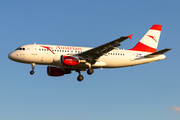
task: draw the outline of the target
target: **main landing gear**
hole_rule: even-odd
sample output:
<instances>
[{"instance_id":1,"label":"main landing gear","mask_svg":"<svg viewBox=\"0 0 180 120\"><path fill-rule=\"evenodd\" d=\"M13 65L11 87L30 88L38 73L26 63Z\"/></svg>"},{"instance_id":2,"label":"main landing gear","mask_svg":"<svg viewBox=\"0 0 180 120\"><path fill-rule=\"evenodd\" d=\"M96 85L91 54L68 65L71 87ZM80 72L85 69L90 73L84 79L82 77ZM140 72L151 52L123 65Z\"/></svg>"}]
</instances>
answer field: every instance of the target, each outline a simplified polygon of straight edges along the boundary
<instances>
[{"instance_id":1,"label":"main landing gear","mask_svg":"<svg viewBox=\"0 0 180 120\"><path fill-rule=\"evenodd\" d=\"M32 69L30 72L31 75L35 74L34 73L35 63L31 63Z\"/></svg>"},{"instance_id":2,"label":"main landing gear","mask_svg":"<svg viewBox=\"0 0 180 120\"><path fill-rule=\"evenodd\" d=\"M85 76L81 75L81 71L80 70L76 70L77 73L78 71L79 75L77 78L77 79L80 83L84 78L84 77ZM94 70L92 68L87 70L87 74L90 75L94 73Z\"/></svg>"},{"instance_id":3,"label":"main landing gear","mask_svg":"<svg viewBox=\"0 0 180 120\"><path fill-rule=\"evenodd\" d=\"M83 80L84 78L84 76L83 75L79 75L77 78L77 79L79 82Z\"/></svg>"},{"instance_id":4,"label":"main landing gear","mask_svg":"<svg viewBox=\"0 0 180 120\"><path fill-rule=\"evenodd\" d=\"M83 80L85 78L83 77L85 76L81 75L81 71L79 70L77 70L75 71L79 73L79 77L78 75L77 79L79 82Z\"/></svg>"},{"instance_id":5,"label":"main landing gear","mask_svg":"<svg viewBox=\"0 0 180 120\"><path fill-rule=\"evenodd\" d=\"M94 71L91 67L89 70L88 68L87 74L90 75L94 73Z\"/></svg>"}]
</instances>

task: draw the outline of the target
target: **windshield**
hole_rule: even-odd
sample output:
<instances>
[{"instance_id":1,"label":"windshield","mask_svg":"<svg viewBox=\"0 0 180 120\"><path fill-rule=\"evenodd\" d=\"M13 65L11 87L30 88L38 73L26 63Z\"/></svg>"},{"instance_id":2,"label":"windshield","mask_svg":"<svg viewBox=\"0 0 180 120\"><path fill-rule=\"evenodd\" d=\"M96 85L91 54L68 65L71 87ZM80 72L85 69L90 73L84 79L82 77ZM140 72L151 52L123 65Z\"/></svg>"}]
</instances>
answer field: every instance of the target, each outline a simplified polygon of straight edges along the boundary
<instances>
[{"instance_id":1,"label":"windshield","mask_svg":"<svg viewBox=\"0 0 180 120\"><path fill-rule=\"evenodd\" d=\"M18 47L15 51L18 50L25 50L25 48Z\"/></svg>"}]
</instances>

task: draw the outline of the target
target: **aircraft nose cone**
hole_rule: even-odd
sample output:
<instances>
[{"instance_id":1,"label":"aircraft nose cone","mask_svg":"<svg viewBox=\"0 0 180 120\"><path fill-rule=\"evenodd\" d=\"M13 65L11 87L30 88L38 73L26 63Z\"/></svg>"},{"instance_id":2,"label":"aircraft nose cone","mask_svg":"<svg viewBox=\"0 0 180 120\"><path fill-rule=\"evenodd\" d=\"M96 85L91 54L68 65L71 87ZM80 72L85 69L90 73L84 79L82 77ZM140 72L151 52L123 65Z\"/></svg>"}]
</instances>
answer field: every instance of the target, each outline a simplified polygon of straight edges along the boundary
<instances>
[{"instance_id":1,"label":"aircraft nose cone","mask_svg":"<svg viewBox=\"0 0 180 120\"><path fill-rule=\"evenodd\" d=\"M12 58L12 54L10 52L8 55L9 60L10 59Z\"/></svg>"},{"instance_id":2,"label":"aircraft nose cone","mask_svg":"<svg viewBox=\"0 0 180 120\"><path fill-rule=\"evenodd\" d=\"M14 58L14 53L12 52L8 54L8 58L11 60L15 59Z\"/></svg>"}]
</instances>

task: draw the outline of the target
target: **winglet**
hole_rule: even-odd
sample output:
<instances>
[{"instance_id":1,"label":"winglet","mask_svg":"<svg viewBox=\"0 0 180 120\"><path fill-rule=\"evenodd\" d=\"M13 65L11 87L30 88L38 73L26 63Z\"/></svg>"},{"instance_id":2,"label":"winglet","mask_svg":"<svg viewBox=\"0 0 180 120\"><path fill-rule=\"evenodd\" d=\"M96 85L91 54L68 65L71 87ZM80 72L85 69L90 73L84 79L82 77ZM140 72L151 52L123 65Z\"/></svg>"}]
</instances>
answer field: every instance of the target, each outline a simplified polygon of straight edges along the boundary
<instances>
[{"instance_id":1,"label":"winglet","mask_svg":"<svg viewBox=\"0 0 180 120\"><path fill-rule=\"evenodd\" d=\"M132 36L133 34L130 35L126 37L130 37L128 38L132 39Z\"/></svg>"}]
</instances>

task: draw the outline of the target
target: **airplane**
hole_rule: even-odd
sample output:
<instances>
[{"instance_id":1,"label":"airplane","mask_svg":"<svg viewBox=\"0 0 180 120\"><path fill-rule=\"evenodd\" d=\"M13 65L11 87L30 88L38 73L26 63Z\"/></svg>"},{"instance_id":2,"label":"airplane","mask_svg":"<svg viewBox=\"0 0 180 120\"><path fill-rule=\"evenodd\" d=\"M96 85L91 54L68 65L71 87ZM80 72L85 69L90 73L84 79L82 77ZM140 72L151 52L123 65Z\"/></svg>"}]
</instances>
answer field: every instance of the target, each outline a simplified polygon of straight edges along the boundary
<instances>
[{"instance_id":1,"label":"airplane","mask_svg":"<svg viewBox=\"0 0 180 120\"><path fill-rule=\"evenodd\" d=\"M162 25L154 24L147 32L137 44L131 49L127 50L117 48L122 44L119 44L129 38L131 39L133 34L127 36L123 36L117 39L107 43L94 48L88 47L67 46L57 45L53 45L35 44L37 43L22 46L17 48L16 50L8 54L8 58L13 61L22 63L31 64L32 68L29 74L34 75L34 69L36 64L41 65L47 65L47 74L54 77L61 76L68 74L71 74L72 71L78 72L79 74L77 78L78 81L83 81L84 77L81 73L81 71L85 72L89 75L94 74L94 69L103 68L118 68L138 65L142 64L149 63L161 60L166 59L166 56L162 54L172 49L168 48L158 51L157 50L158 44L162 27Z\"/></svg>"}]
</instances>

